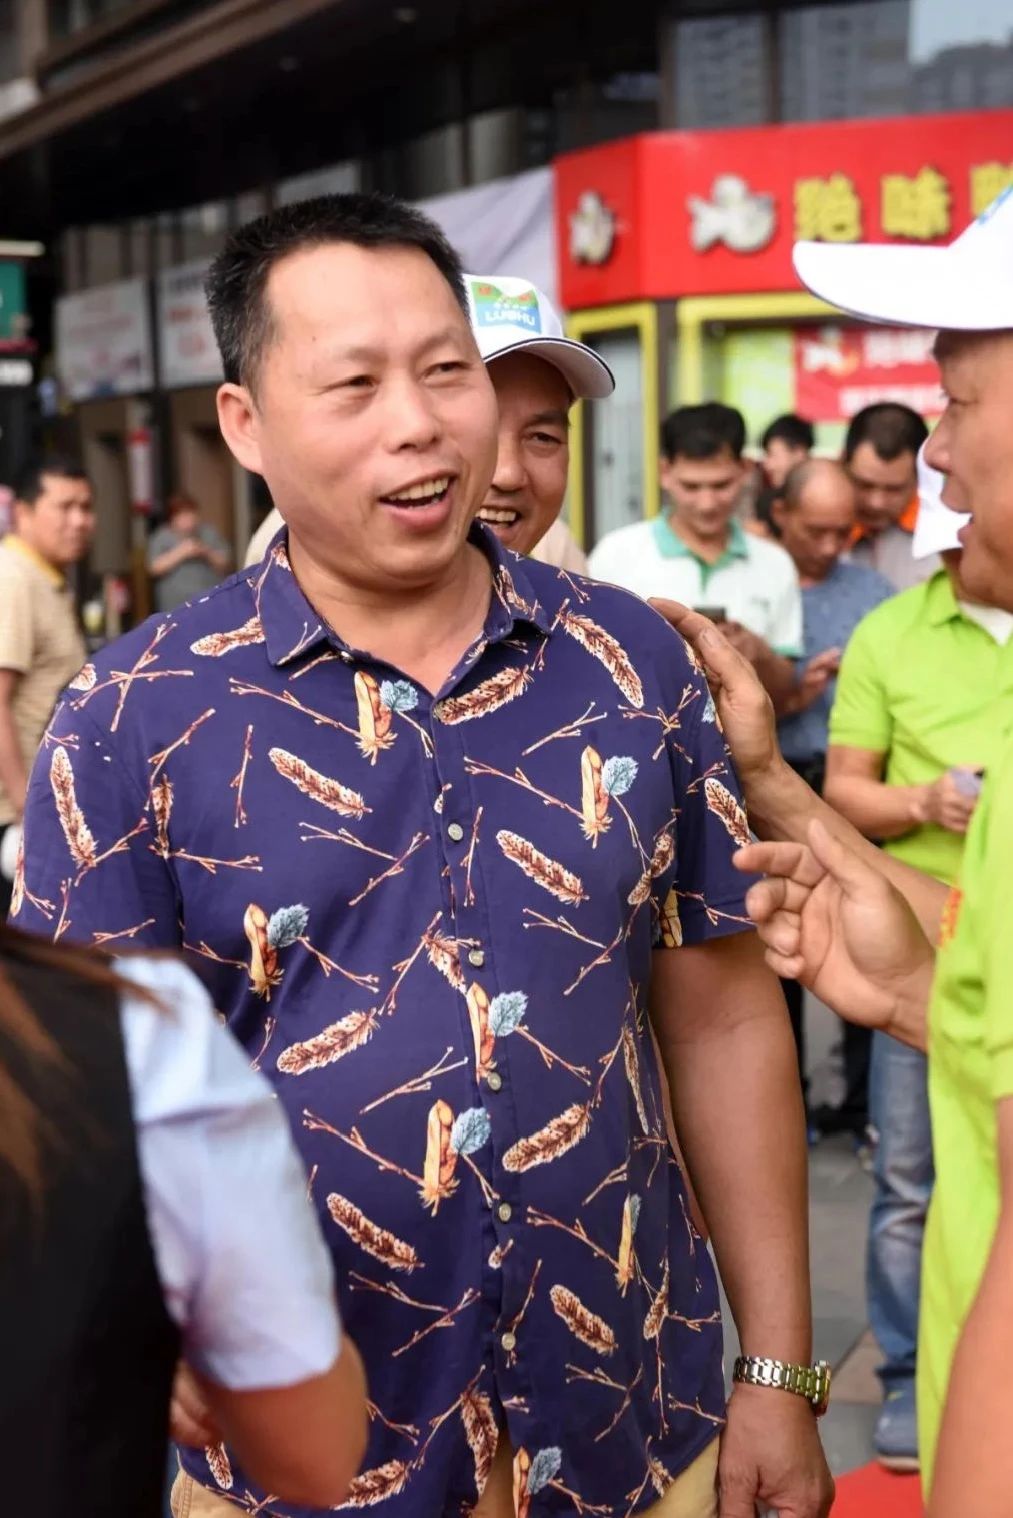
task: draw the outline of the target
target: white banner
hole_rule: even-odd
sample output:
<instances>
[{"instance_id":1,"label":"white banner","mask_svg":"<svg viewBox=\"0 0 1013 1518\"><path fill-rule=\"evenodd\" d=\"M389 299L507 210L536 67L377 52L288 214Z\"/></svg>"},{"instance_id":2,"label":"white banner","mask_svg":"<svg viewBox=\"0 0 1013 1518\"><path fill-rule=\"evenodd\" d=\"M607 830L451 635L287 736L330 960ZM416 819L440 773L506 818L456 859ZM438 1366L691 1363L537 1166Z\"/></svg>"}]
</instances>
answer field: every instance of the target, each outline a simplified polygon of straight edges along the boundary
<instances>
[{"instance_id":1,"label":"white banner","mask_svg":"<svg viewBox=\"0 0 1013 1518\"><path fill-rule=\"evenodd\" d=\"M507 275L522 278L535 284L558 306L552 171L548 166L423 201L419 207L439 223L470 274Z\"/></svg>"},{"instance_id":2,"label":"white banner","mask_svg":"<svg viewBox=\"0 0 1013 1518\"><path fill-rule=\"evenodd\" d=\"M223 375L204 293L204 283L208 266L207 261L198 261L163 271L158 278L157 300L160 380L164 389L220 383Z\"/></svg>"},{"instance_id":3,"label":"white banner","mask_svg":"<svg viewBox=\"0 0 1013 1518\"><path fill-rule=\"evenodd\" d=\"M138 277L59 298L56 305L56 345L57 367L63 390L72 399L78 401L112 396L140 394L153 388L152 352L146 281Z\"/></svg>"}]
</instances>

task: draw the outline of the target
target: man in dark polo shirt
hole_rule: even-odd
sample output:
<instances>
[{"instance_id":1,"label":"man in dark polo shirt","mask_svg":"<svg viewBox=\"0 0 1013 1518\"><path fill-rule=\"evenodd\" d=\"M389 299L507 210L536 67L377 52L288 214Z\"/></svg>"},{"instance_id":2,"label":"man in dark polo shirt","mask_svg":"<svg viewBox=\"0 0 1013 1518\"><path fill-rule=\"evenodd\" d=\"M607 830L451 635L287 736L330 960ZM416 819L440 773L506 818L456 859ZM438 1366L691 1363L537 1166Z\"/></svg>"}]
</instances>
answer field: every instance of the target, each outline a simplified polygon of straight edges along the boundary
<instances>
[{"instance_id":1,"label":"man in dark polo shirt","mask_svg":"<svg viewBox=\"0 0 1013 1518\"><path fill-rule=\"evenodd\" d=\"M724 1514L751 1514L757 1500L808 1518L827 1513L831 1487L813 1419L827 1388L811 1360L803 1124L784 1003L747 926L731 855L748 827L705 683L683 644L641 601L509 554L475 521L496 461L496 401L468 324L459 264L437 229L420 214L381 197L350 195L290 206L235 233L210 273L210 300L227 379L218 396L222 431L240 463L264 475L287 523L262 564L173 615L151 620L84 668L67 697L30 787L22 924L91 941L187 947L206 968L218 1007L273 1084L297 1135L336 1264L344 1321L361 1344L375 1413L366 1463L346 1502L397 1517L599 1510L715 1518L719 1435L725 1420L719 1301L709 1255L689 1223L684 1184L667 1142L650 1018L672 1090L686 1157L707 1216L744 1348L719 1452ZM175 1506L192 1515L229 1513L223 1460L188 1449ZM231 1461L227 1491L265 1500ZM800 1367L783 1389L774 1360Z\"/></svg>"}]
</instances>

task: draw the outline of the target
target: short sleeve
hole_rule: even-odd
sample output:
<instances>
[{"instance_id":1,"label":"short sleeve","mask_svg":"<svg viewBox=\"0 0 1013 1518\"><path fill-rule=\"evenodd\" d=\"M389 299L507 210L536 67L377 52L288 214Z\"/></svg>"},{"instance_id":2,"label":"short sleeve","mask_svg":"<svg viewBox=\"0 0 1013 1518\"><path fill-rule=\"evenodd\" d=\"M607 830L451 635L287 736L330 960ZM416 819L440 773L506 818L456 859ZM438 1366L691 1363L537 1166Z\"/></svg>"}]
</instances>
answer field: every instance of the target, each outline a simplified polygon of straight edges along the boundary
<instances>
[{"instance_id":1,"label":"short sleeve","mask_svg":"<svg viewBox=\"0 0 1013 1518\"><path fill-rule=\"evenodd\" d=\"M677 948L752 929L743 898L752 878L737 871L732 862L735 851L750 840L749 826L732 760L721 730L716 708L703 674L687 656L682 639L673 639L670 671L666 669L665 711L678 712L678 721L665 738L674 784L676 811L673 856L654 882L653 901L656 915L655 948Z\"/></svg>"},{"instance_id":2,"label":"short sleeve","mask_svg":"<svg viewBox=\"0 0 1013 1518\"><path fill-rule=\"evenodd\" d=\"M800 586L795 568L787 553L783 553L784 564L780 568L776 592L772 600L767 640L776 653L788 658L797 659L802 655L804 647L803 632L803 606Z\"/></svg>"},{"instance_id":3,"label":"short sleeve","mask_svg":"<svg viewBox=\"0 0 1013 1518\"><path fill-rule=\"evenodd\" d=\"M181 963L167 957L122 960L119 971L161 999L162 1007L130 995L124 999L121 1016L150 1234L167 1307L182 1332L185 1358L212 1381L236 1390L288 1386L328 1370L338 1354L340 1335L331 1262L307 1194L306 1178L284 1115L265 1080L250 1069L244 1053L215 1016L203 987Z\"/></svg>"},{"instance_id":4,"label":"short sleeve","mask_svg":"<svg viewBox=\"0 0 1013 1518\"><path fill-rule=\"evenodd\" d=\"M15 574L5 574L0 577L0 668L24 674L32 667L32 621L30 587L22 577Z\"/></svg>"},{"instance_id":5,"label":"short sleeve","mask_svg":"<svg viewBox=\"0 0 1013 1518\"><path fill-rule=\"evenodd\" d=\"M889 704L880 666L879 650L889 646L880 635L878 622L867 617L861 621L848 642L837 678L835 697L830 717L829 745L858 748L881 753L887 753L891 746L893 727Z\"/></svg>"}]
</instances>

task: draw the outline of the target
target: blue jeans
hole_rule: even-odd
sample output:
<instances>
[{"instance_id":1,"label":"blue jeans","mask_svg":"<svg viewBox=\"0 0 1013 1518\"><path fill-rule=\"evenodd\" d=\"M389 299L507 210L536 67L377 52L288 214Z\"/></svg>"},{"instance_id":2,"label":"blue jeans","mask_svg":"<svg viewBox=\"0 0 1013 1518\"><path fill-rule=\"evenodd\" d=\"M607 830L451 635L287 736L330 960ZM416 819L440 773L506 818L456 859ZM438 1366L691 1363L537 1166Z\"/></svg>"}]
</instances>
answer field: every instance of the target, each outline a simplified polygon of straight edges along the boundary
<instances>
[{"instance_id":1,"label":"blue jeans","mask_svg":"<svg viewBox=\"0 0 1013 1518\"><path fill-rule=\"evenodd\" d=\"M886 1359L878 1372L886 1393L913 1378L915 1373L922 1246L925 1223L934 1176L925 1056L878 1031L873 1036L870 1081L870 1122L880 1135L874 1161L875 1194L871 1209L867 1264L867 1294L870 1325Z\"/></svg>"}]
</instances>

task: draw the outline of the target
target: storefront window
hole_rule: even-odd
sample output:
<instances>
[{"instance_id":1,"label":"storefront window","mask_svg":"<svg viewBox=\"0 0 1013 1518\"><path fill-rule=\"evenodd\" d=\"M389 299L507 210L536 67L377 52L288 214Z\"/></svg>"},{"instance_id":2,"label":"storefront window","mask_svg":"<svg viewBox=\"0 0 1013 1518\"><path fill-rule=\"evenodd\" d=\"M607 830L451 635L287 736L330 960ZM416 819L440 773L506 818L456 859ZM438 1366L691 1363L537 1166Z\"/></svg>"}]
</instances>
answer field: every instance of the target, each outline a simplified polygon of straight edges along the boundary
<instances>
[{"instance_id":1,"label":"storefront window","mask_svg":"<svg viewBox=\"0 0 1013 1518\"><path fill-rule=\"evenodd\" d=\"M594 502L593 541L618 528L640 520L645 513L643 453L643 394L640 344L636 332L617 331L595 334L594 347L609 364L616 378L616 393L607 404L595 407L591 463L591 498Z\"/></svg>"}]
</instances>

